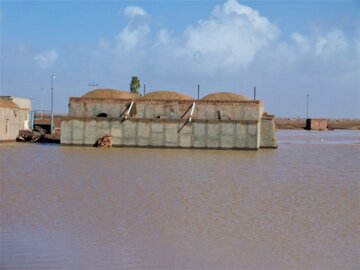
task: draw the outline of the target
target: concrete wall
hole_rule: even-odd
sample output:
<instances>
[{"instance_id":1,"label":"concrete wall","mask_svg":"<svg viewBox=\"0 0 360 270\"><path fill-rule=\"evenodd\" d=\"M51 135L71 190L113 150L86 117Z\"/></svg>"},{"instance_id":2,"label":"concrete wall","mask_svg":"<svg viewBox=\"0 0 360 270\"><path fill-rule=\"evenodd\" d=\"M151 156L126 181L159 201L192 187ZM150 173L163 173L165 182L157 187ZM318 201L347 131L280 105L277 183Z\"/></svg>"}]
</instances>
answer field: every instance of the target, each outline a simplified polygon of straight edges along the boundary
<instances>
[{"instance_id":1,"label":"concrete wall","mask_svg":"<svg viewBox=\"0 0 360 270\"><path fill-rule=\"evenodd\" d=\"M31 109L31 103L32 103L31 99L25 98L23 98L13 97L12 100L19 108L24 109L30 111L31 111L32 107Z\"/></svg>"},{"instance_id":2,"label":"concrete wall","mask_svg":"<svg viewBox=\"0 0 360 270\"><path fill-rule=\"evenodd\" d=\"M112 135L114 146L172 147L189 148L249 149L257 149L261 147L276 148L275 127L273 118L266 114L263 115L264 107L262 101L213 101L191 100L136 100L130 112L130 118L123 120L124 115L128 110L132 100L116 99L70 98L69 109L69 117L65 118L61 126L61 144L93 145L97 139L106 135ZM194 122L184 125L189 118L193 102L195 102L195 108L192 118ZM101 114L107 117L95 117Z\"/></svg>"},{"instance_id":3,"label":"concrete wall","mask_svg":"<svg viewBox=\"0 0 360 270\"><path fill-rule=\"evenodd\" d=\"M261 118L260 125L260 147L263 148L277 148L277 144L274 119L265 117Z\"/></svg>"},{"instance_id":4,"label":"concrete wall","mask_svg":"<svg viewBox=\"0 0 360 270\"><path fill-rule=\"evenodd\" d=\"M29 119L29 112L30 111L21 109L15 108L0 107L0 141L2 141L15 140L19 133L19 130L25 129L28 125L25 124L28 123Z\"/></svg>"},{"instance_id":5,"label":"concrete wall","mask_svg":"<svg viewBox=\"0 0 360 270\"><path fill-rule=\"evenodd\" d=\"M119 119L83 118L73 118L69 117L63 119L61 126L61 144L84 145L94 145L97 139L105 135L111 135L113 139L113 146L165 147L192 148L238 149L250 149L257 150L260 146L259 122L255 121L237 121L227 120L197 121L184 125L185 121L157 119L131 119L123 121Z\"/></svg>"},{"instance_id":6,"label":"concrete wall","mask_svg":"<svg viewBox=\"0 0 360 270\"><path fill-rule=\"evenodd\" d=\"M216 119L231 120L259 120L263 112L263 103L259 101L220 102L213 101L185 101L181 100L171 101L136 100L131 112L133 118L158 118L173 119L188 118L193 102L196 104L193 116L194 119ZM109 117L117 118L124 113L130 104L132 100L98 99L70 98L69 109L69 116L76 117L95 117L104 112Z\"/></svg>"}]
</instances>

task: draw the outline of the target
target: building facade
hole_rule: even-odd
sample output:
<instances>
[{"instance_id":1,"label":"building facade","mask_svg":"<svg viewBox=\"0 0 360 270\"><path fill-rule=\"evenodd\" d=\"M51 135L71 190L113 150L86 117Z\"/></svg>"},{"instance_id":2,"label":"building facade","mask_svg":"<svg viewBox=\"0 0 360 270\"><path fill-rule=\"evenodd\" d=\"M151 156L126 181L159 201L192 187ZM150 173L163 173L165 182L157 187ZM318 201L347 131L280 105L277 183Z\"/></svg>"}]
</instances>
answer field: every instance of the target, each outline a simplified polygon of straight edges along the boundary
<instances>
[{"instance_id":1,"label":"building facade","mask_svg":"<svg viewBox=\"0 0 360 270\"><path fill-rule=\"evenodd\" d=\"M31 125L31 99L24 98L20 98L8 96L1 96L0 99L0 141L12 141L16 140L20 130L25 130L30 129Z\"/></svg>"},{"instance_id":2,"label":"building facade","mask_svg":"<svg viewBox=\"0 0 360 270\"><path fill-rule=\"evenodd\" d=\"M234 98L234 94L218 93L215 99L207 98L195 100L177 93L167 93L164 99L164 92L157 92L145 97L130 96L126 93L115 98L105 94L101 97L88 95L79 98L71 97L69 103L69 117L64 117L61 126L61 144L74 145L94 145L97 139L105 135L111 135L113 146L126 147L162 147L185 148L234 149L242 149L277 148L275 133L274 117L265 113L263 102L258 100L248 100L239 96Z\"/></svg>"}]
</instances>

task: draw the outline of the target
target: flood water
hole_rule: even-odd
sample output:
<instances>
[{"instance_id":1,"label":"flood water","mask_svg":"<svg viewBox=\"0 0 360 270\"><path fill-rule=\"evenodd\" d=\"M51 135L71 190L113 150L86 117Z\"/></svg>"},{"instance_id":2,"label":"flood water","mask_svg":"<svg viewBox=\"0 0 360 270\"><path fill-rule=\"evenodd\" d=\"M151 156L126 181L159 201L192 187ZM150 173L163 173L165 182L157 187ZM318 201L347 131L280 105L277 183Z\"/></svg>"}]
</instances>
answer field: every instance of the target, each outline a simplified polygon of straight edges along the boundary
<instances>
[{"instance_id":1,"label":"flood water","mask_svg":"<svg viewBox=\"0 0 360 270\"><path fill-rule=\"evenodd\" d=\"M153 149L135 149L125 148L102 149L40 144L14 143L0 144L1 175L1 218L0 269L217 269L360 269L360 230L360 131L330 131L326 132L282 131L278 133L279 148L275 150L242 151Z\"/></svg>"}]
</instances>

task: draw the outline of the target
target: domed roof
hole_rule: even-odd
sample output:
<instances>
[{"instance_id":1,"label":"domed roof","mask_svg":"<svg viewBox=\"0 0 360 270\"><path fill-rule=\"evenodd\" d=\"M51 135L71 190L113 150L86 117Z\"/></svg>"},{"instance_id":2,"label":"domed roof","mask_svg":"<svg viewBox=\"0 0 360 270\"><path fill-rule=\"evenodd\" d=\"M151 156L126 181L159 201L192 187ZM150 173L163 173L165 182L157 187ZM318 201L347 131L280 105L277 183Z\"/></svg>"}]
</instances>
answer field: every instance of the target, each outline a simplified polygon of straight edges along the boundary
<instances>
[{"instance_id":1,"label":"domed roof","mask_svg":"<svg viewBox=\"0 0 360 270\"><path fill-rule=\"evenodd\" d=\"M193 98L189 96L175 92L176 91L154 91L147 94L143 97L143 99L162 100L192 100Z\"/></svg>"},{"instance_id":2,"label":"domed roof","mask_svg":"<svg viewBox=\"0 0 360 270\"><path fill-rule=\"evenodd\" d=\"M202 98L201 100L218 101L241 101L250 100L246 97L238 94L227 92L220 92L216 93L210 94Z\"/></svg>"},{"instance_id":3,"label":"domed roof","mask_svg":"<svg viewBox=\"0 0 360 270\"><path fill-rule=\"evenodd\" d=\"M0 107L4 107L13 109L17 109L18 107L12 100L7 97L0 97Z\"/></svg>"},{"instance_id":4,"label":"domed roof","mask_svg":"<svg viewBox=\"0 0 360 270\"><path fill-rule=\"evenodd\" d=\"M83 98L87 98L106 99L136 99L141 97L137 95L128 91L123 91L112 89L95 89L91 91L82 96Z\"/></svg>"}]
</instances>

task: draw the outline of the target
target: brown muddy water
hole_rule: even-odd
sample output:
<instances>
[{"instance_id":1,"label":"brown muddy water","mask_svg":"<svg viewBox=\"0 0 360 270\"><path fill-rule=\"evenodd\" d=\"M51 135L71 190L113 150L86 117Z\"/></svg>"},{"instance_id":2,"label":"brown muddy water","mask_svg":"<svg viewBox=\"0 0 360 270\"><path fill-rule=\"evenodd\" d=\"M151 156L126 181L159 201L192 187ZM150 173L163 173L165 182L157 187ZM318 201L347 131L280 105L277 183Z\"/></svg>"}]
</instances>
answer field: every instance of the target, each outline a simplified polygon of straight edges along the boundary
<instances>
[{"instance_id":1,"label":"brown muddy water","mask_svg":"<svg viewBox=\"0 0 360 270\"><path fill-rule=\"evenodd\" d=\"M0 269L219 269L360 269L360 242L359 235L360 213L360 131L307 132L303 131L282 131L278 133L279 145L278 150L236 151L154 149L99 149L88 147L68 147L56 145L24 144L16 143L0 144L1 170L1 224Z\"/></svg>"}]
</instances>

